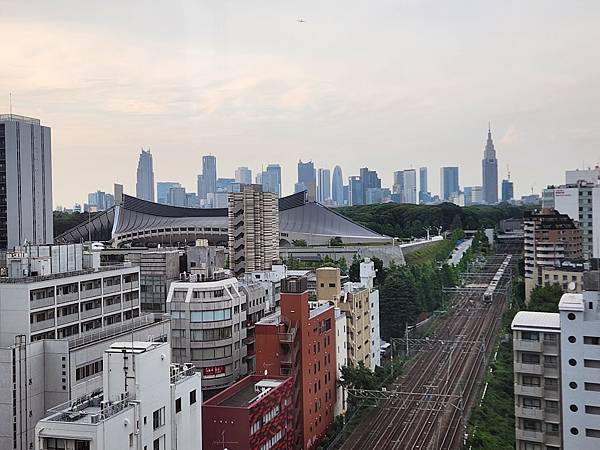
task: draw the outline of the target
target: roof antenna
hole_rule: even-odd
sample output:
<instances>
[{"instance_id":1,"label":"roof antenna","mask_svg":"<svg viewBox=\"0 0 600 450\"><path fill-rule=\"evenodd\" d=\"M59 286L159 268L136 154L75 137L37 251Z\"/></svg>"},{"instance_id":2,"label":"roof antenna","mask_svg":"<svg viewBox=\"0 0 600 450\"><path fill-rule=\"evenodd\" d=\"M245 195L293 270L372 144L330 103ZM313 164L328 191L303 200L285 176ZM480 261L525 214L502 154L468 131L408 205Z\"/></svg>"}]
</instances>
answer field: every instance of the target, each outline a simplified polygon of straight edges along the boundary
<instances>
[{"instance_id":1,"label":"roof antenna","mask_svg":"<svg viewBox=\"0 0 600 450\"><path fill-rule=\"evenodd\" d=\"M9 111L10 117L12 120L12 92L9 92Z\"/></svg>"}]
</instances>

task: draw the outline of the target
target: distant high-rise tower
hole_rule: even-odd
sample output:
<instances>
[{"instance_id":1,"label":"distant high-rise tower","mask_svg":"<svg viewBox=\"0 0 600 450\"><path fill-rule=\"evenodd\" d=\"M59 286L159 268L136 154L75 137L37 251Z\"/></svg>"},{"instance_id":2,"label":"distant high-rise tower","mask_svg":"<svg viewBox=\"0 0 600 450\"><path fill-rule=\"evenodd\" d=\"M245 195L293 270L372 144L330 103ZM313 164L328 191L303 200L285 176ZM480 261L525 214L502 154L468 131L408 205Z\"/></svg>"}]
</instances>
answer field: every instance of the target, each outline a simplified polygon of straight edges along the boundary
<instances>
[{"instance_id":1,"label":"distant high-rise tower","mask_svg":"<svg viewBox=\"0 0 600 450\"><path fill-rule=\"evenodd\" d=\"M305 163L300 160L298 163L298 175L297 182L295 187L295 191L298 192L305 190L307 191L308 199L310 201L314 201L316 198L316 173L313 162L309 161Z\"/></svg>"},{"instance_id":2,"label":"distant high-rise tower","mask_svg":"<svg viewBox=\"0 0 600 450\"><path fill-rule=\"evenodd\" d=\"M326 203L327 201L331 200L331 178L329 169L324 169L320 168L318 171L318 191L317 200L322 203Z\"/></svg>"},{"instance_id":3,"label":"distant high-rise tower","mask_svg":"<svg viewBox=\"0 0 600 450\"><path fill-rule=\"evenodd\" d=\"M172 188L181 187L180 183L176 182L157 182L157 202L163 204L168 204L169 200L169 190Z\"/></svg>"},{"instance_id":4,"label":"distant high-rise tower","mask_svg":"<svg viewBox=\"0 0 600 450\"><path fill-rule=\"evenodd\" d=\"M0 120L0 249L5 249L24 244L26 241L32 244L48 244L53 242L52 185L51 142L51 131L49 127L41 126L40 120L9 114L2 114Z\"/></svg>"},{"instance_id":5,"label":"distant high-rise tower","mask_svg":"<svg viewBox=\"0 0 600 450\"><path fill-rule=\"evenodd\" d=\"M251 184L252 182L252 171L247 167L239 167L235 172L235 180L237 183L246 184Z\"/></svg>"},{"instance_id":6,"label":"distant high-rise tower","mask_svg":"<svg viewBox=\"0 0 600 450\"><path fill-rule=\"evenodd\" d=\"M427 167L420 167L419 172L419 191L418 195L419 199L419 203L423 204L424 203L428 203L430 200L430 194L428 190L428 171Z\"/></svg>"},{"instance_id":7,"label":"distant high-rise tower","mask_svg":"<svg viewBox=\"0 0 600 450\"><path fill-rule=\"evenodd\" d=\"M334 203L338 206L343 206L344 202L344 193L343 176L341 167L339 165L334 168L332 180L332 199Z\"/></svg>"},{"instance_id":8,"label":"distant high-rise tower","mask_svg":"<svg viewBox=\"0 0 600 450\"><path fill-rule=\"evenodd\" d=\"M484 153L484 157L482 161L482 176L483 198L483 202L490 204L498 203L498 161L496 158L496 153L493 142L491 132L491 127L488 127L488 135Z\"/></svg>"},{"instance_id":9,"label":"distant high-rise tower","mask_svg":"<svg viewBox=\"0 0 600 450\"><path fill-rule=\"evenodd\" d=\"M198 198L205 200L209 198L208 194L214 194L216 191L217 170L216 165L216 157L212 155L206 155L202 157L202 175L198 179Z\"/></svg>"},{"instance_id":10,"label":"distant high-rise tower","mask_svg":"<svg viewBox=\"0 0 600 450\"><path fill-rule=\"evenodd\" d=\"M230 193L228 199L228 219L229 253L230 268L236 276L246 272L266 270L270 270L274 261L278 260L279 254L279 222L278 201L276 193L264 192L261 185L242 185L239 192Z\"/></svg>"},{"instance_id":11,"label":"distant high-rise tower","mask_svg":"<svg viewBox=\"0 0 600 450\"><path fill-rule=\"evenodd\" d=\"M404 171L403 179L404 183L404 203L417 204L416 177L416 169L409 169Z\"/></svg>"},{"instance_id":12,"label":"distant high-rise tower","mask_svg":"<svg viewBox=\"0 0 600 450\"><path fill-rule=\"evenodd\" d=\"M362 190L363 196L361 204L366 204L366 196L369 189L381 189L381 181L376 171L367 169L369 167L360 168L360 180L362 184ZM352 204L357 204L356 202Z\"/></svg>"},{"instance_id":13,"label":"distant high-rise tower","mask_svg":"<svg viewBox=\"0 0 600 450\"><path fill-rule=\"evenodd\" d=\"M264 172L262 172L261 183L264 191L275 193L279 198L281 195L281 168L279 164L269 164Z\"/></svg>"},{"instance_id":14,"label":"distant high-rise tower","mask_svg":"<svg viewBox=\"0 0 600 450\"><path fill-rule=\"evenodd\" d=\"M149 149L145 150L142 148L139 158L137 170L136 195L137 198L154 202L155 197L154 192L155 184L154 184L153 161L152 155Z\"/></svg>"},{"instance_id":15,"label":"distant high-rise tower","mask_svg":"<svg viewBox=\"0 0 600 450\"><path fill-rule=\"evenodd\" d=\"M449 201L453 195L457 195L460 191L459 180L459 167L442 167L440 171L440 196L443 201Z\"/></svg>"},{"instance_id":16,"label":"distant high-rise tower","mask_svg":"<svg viewBox=\"0 0 600 450\"><path fill-rule=\"evenodd\" d=\"M348 195L348 205L351 206L361 205L365 204L364 197L364 187L360 177L358 176L349 176Z\"/></svg>"}]
</instances>

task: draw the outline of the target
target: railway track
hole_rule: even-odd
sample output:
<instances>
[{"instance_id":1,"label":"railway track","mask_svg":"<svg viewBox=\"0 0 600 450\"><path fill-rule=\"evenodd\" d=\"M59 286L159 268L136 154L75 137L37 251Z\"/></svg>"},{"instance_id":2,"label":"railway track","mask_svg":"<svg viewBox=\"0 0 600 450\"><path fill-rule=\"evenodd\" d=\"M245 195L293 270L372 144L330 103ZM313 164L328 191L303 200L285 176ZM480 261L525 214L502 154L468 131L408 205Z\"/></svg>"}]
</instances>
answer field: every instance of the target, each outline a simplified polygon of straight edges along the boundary
<instances>
[{"instance_id":1,"label":"railway track","mask_svg":"<svg viewBox=\"0 0 600 450\"><path fill-rule=\"evenodd\" d=\"M367 418L365 424L354 431L339 448L343 450L382 449L400 450L404 449L453 450L462 448L464 435L464 423L479 391L478 386L484 375L506 301L506 290L510 281L510 275L506 274L497 285L499 293L491 304L482 303L482 288L464 289L454 295L452 308L441 322L430 340L426 340L406 368L406 372L392 387L390 395L379 401L374 414ZM499 254L489 258L480 275L469 281L475 285L489 284L505 258L505 254Z\"/></svg>"}]
</instances>

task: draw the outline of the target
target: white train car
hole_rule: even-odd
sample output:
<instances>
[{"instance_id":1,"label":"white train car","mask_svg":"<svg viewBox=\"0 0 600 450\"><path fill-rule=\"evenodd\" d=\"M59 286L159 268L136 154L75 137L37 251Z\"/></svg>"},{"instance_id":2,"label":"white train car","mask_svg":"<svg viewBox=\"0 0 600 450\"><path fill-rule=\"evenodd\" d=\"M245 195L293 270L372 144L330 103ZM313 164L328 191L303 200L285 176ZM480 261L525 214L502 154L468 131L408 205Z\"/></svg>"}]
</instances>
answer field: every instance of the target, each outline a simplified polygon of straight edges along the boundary
<instances>
[{"instance_id":1,"label":"white train car","mask_svg":"<svg viewBox=\"0 0 600 450\"><path fill-rule=\"evenodd\" d=\"M509 267L512 256L508 255L504 260L493 277L483 295L482 302L488 304L493 303L498 285L503 277L505 272Z\"/></svg>"}]
</instances>

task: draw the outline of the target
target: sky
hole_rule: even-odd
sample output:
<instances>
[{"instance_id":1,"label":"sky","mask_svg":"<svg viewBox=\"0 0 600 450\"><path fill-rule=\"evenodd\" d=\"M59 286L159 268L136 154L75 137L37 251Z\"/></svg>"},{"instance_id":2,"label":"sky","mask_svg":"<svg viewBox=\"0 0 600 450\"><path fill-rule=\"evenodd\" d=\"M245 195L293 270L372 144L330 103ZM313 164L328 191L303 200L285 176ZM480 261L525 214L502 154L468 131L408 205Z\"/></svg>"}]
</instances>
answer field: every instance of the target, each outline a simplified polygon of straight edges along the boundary
<instances>
[{"instance_id":1,"label":"sky","mask_svg":"<svg viewBox=\"0 0 600 450\"><path fill-rule=\"evenodd\" d=\"M237 166L249 166L254 172L270 163L281 163L284 194L292 193L298 159L314 161L317 168L341 165L345 180L365 166L378 171L384 185L392 185L393 171L428 166L431 192L439 193L439 167L446 165L460 165L460 186L481 185L481 160L490 120L499 162L499 179L505 178L509 167L517 196L539 191L548 184L564 182L564 170L600 163L600 61L598 57L600 1L507 0L437 1L426 0L362 1L174 0L163 2L145 0L23 1L0 0L0 39L3 44L0 71L0 112L8 112L11 91L14 113L38 118L52 130L54 204L67 206L84 201L89 191L112 191L113 182L124 183L125 191L134 195L136 167L141 146L153 151L155 181L178 181L194 192L203 154L216 154L218 175L231 178Z\"/></svg>"}]
</instances>

